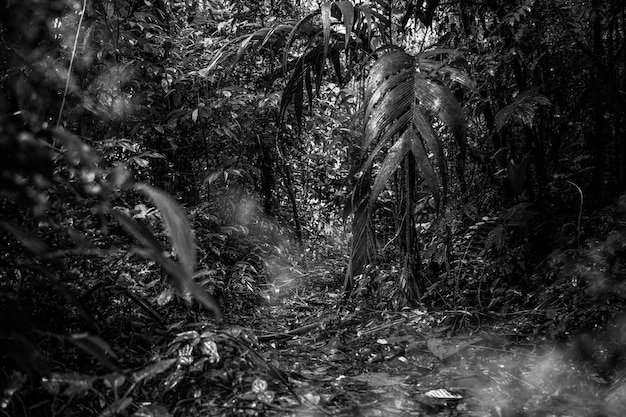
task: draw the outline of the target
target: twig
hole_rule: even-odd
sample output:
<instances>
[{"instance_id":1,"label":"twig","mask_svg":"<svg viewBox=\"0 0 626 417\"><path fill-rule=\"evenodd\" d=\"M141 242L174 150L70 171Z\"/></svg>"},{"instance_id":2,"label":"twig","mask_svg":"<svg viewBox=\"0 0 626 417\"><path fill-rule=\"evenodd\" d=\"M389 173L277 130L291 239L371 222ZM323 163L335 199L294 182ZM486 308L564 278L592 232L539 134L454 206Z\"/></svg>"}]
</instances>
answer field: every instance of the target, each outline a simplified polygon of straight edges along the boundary
<instances>
[{"instance_id":1,"label":"twig","mask_svg":"<svg viewBox=\"0 0 626 417\"><path fill-rule=\"evenodd\" d=\"M321 320L320 322L313 323L299 328L290 330L286 332L274 333L259 336L256 338L260 341L266 341L285 338L305 334L309 332L323 327L325 320Z\"/></svg>"}]
</instances>

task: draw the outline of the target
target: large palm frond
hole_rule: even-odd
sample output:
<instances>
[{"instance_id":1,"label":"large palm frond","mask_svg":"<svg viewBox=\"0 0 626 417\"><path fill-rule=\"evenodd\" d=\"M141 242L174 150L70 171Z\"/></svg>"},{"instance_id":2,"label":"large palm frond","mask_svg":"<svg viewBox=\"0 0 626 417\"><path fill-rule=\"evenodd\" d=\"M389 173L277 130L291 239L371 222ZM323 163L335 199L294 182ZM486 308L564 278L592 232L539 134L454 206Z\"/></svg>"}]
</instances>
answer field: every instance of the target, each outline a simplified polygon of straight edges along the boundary
<instances>
[{"instance_id":1,"label":"large palm frond","mask_svg":"<svg viewBox=\"0 0 626 417\"><path fill-rule=\"evenodd\" d=\"M537 106L550 105L550 101L543 95L539 93L537 88L532 88L518 94L512 102L499 110L495 117L495 130L498 131L514 121L518 120L525 125L532 126Z\"/></svg>"},{"instance_id":2,"label":"large palm frond","mask_svg":"<svg viewBox=\"0 0 626 417\"><path fill-rule=\"evenodd\" d=\"M287 82L283 92L280 108L280 120L284 120L287 111L292 105L299 126L300 125L304 108L304 93L307 92L309 105L312 103L313 85L318 93L324 75L327 61L331 66L340 84L345 81L341 69L341 53L345 60L358 61L364 56L369 59L374 49L372 41L378 36L385 40L385 28L392 24L388 18L374 8L364 5L355 5L349 1L324 2L321 7L296 22L283 22L237 38L229 42L217 51L207 66L199 72L205 75L226 67L231 68L238 63L244 54L254 48L259 49L266 48L277 54L282 53L281 71L287 76Z\"/></svg>"},{"instance_id":3,"label":"large palm frond","mask_svg":"<svg viewBox=\"0 0 626 417\"><path fill-rule=\"evenodd\" d=\"M357 187L361 192L353 194L353 198L358 197L359 201L353 201L353 237L350 268L348 274L354 276L359 273L366 264L372 261L370 225L367 220L378 197L408 155L412 155L419 173L433 195L437 211L441 203L445 202L448 189L447 165L443 140L433 128L433 122L435 118L444 123L452 134L462 155L465 148L465 123L462 108L450 89L439 80L443 78L473 87L473 83L464 72L431 59L435 52L414 57L401 50L392 50L379 58L370 71L365 92L364 137L361 145L362 159ZM370 189L365 183L374 178ZM445 55L446 51L438 51L436 55Z\"/></svg>"}]
</instances>

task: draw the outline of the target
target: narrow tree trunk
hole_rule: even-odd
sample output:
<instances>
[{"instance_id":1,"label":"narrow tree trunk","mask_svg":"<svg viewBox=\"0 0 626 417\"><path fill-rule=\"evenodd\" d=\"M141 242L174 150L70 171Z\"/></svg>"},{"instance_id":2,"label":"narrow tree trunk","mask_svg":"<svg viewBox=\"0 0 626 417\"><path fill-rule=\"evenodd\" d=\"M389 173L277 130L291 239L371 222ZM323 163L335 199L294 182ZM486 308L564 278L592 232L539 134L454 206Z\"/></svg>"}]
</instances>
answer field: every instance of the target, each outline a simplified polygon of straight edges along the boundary
<instances>
[{"instance_id":1,"label":"narrow tree trunk","mask_svg":"<svg viewBox=\"0 0 626 417\"><path fill-rule=\"evenodd\" d=\"M400 236L399 235L401 262L401 272L400 277L402 290L407 302L412 305L417 302L421 296L421 284L420 280L421 272L420 248L417 236L414 213L415 199L416 175L416 162L413 154L410 152L403 162L404 200Z\"/></svg>"}]
</instances>

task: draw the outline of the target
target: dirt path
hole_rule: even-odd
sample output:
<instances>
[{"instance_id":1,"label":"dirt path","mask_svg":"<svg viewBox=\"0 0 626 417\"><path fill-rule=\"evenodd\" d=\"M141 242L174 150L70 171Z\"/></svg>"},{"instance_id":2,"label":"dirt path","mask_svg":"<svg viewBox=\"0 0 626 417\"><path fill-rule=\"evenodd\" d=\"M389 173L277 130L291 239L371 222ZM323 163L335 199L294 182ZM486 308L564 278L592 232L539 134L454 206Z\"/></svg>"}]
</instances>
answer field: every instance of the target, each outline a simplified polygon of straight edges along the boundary
<instances>
[{"instance_id":1,"label":"dirt path","mask_svg":"<svg viewBox=\"0 0 626 417\"><path fill-rule=\"evenodd\" d=\"M557 349L535 337L520 335L524 320L477 325L475 319L462 312L428 313L419 309L400 312L366 311L347 312L337 308L339 292L321 280L307 295L296 293L261 308L251 317L245 318L246 326L258 337L258 351L270 368L276 392L273 398L280 406L267 408L267 412L274 415L392 416L478 416L482 417L545 416L574 416L579 417L622 416L626 409L626 387L615 384L611 387L590 369L574 365L566 349ZM456 335L447 323L464 321L476 325L472 329L465 325Z\"/></svg>"}]
</instances>

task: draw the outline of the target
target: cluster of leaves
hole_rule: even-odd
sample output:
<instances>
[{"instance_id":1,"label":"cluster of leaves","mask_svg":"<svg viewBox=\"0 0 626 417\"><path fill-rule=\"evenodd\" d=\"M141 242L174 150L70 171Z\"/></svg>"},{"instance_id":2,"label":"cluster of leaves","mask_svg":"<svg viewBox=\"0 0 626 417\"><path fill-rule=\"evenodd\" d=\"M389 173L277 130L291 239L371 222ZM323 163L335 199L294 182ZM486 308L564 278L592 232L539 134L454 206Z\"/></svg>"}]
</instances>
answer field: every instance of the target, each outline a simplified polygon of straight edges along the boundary
<instances>
[{"instance_id":1,"label":"cluster of leaves","mask_svg":"<svg viewBox=\"0 0 626 417\"><path fill-rule=\"evenodd\" d=\"M200 415L206 412L218 413L222 415L236 415L242 412L251 413L266 413L278 393L289 403L296 404L297 400L289 399L290 394L285 388L285 378L275 366L257 351L259 345L254 335L236 327L218 332L199 328L200 324L185 326L188 330L182 330L182 322L168 328L164 335L168 341L159 352L155 352L149 362L128 372L112 372L102 375L93 375L74 372L53 372L43 380L42 390L60 400L63 408L77 412L102 415L128 414L132 412L134 416L155 416L166 417L180 413ZM170 409L165 404L179 404ZM191 330L194 326L200 330Z\"/></svg>"},{"instance_id":2,"label":"cluster of leaves","mask_svg":"<svg viewBox=\"0 0 626 417\"><path fill-rule=\"evenodd\" d=\"M131 364L146 364L155 345L154 332L191 312L187 304L177 301L174 289L185 299L195 299L219 319L222 310L210 292L247 307L242 292L258 297L267 258L281 263L286 251L270 224L257 236L237 223L238 201L222 199L223 207L211 203L196 212L194 219L215 213L221 216L203 231L199 222L193 221L203 247L197 262L195 237L183 210L167 193L132 178L157 182L182 197L195 187L179 187L182 172L178 166L187 154L176 155L184 131L207 115L200 104L183 113L170 111L173 105L182 106L181 91L192 84L169 86L182 67L166 67L191 53L181 49L184 37L173 46L178 22L167 21L171 11L168 1L152 5L120 1L100 4L79 12L65 9L65 2L55 2L39 11L37 2L3 5L3 20L14 12L37 15L36 28L19 37L24 28L7 25L3 40L15 49L2 50L3 61L0 140L2 212L1 316L2 406L16 415L55 414L48 400L63 392L69 395L52 407L86 407L74 396L91 393L89 409L111 414L138 410L129 398L142 378L124 387L124 380L133 377L121 370ZM256 107L257 100L231 101L224 94L212 103L215 119L204 120L207 124ZM222 157L234 155L234 149L222 145L237 138L228 120L215 128L221 133L214 149L223 148ZM49 128L54 117L62 118L95 145L93 149L67 130ZM62 90L63 81L48 75L64 74L69 84L62 101L46 90ZM15 50L25 51L26 63L17 68ZM48 395L34 386L44 378L47 382ZM235 165L222 176L240 178ZM215 258L228 259L223 269ZM256 216L248 216L248 222L255 226ZM149 198L149 205L132 189ZM210 166L198 165L194 168L206 171ZM82 47L72 50L72 40ZM44 408L29 408L39 402ZM45 42L30 35L36 32ZM196 66L188 61L180 60L185 65ZM209 247L215 256L206 256ZM102 371L113 373L101 378ZM80 24L86 16L86 29Z\"/></svg>"}]
</instances>

